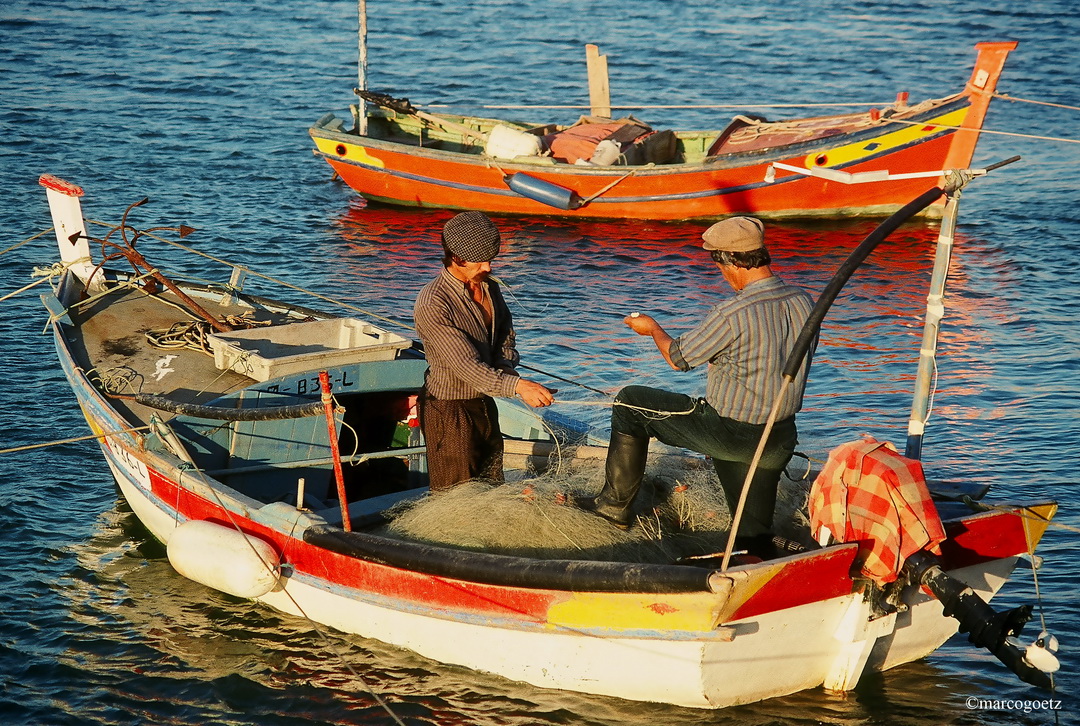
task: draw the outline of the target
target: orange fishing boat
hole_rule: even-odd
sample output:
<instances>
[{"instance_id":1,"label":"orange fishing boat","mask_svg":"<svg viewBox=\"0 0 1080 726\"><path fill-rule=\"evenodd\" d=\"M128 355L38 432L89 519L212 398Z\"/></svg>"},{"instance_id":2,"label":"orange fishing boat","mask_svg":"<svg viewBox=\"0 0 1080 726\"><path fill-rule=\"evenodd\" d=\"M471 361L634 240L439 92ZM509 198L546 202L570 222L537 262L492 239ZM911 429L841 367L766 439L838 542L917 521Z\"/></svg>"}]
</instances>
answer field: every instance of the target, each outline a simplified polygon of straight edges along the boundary
<instances>
[{"instance_id":1,"label":"orange fishing boat","mask_svg":"<svg viewBox=\"0 0 1080 726\"><path fill-rule=\"evenodd\" d=\"M354 106L353 128L330 112L309 129L318 155L326 160L343 181L369 201L402 206L471 209L500 214L667 220L722 217L733 214L752 214L763 217L884 216L896 210L949 169L969 168L988 108L1006 60L1017 42L986 42L975 45L978 53L970 79L961 93L911 104L903 92L889 107L848 114L777 121L737 115L724 129L701 131L655 130L631 117L621 119L592 115L567 126L417 111L407 100L357 90L364 102ZM924 215L941 216L941 203L930 206Z\"/></svg>"}]
</instances>

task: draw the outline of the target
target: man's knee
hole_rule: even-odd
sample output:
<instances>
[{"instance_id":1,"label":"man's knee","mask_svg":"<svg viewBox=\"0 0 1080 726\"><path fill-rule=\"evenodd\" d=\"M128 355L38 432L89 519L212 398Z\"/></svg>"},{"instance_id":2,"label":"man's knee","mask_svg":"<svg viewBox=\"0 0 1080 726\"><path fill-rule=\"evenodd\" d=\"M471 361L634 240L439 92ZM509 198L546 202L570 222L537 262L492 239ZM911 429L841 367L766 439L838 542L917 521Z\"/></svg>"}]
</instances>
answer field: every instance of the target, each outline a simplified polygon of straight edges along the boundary
<instances>
[{"instance_id":1,"label":"man's knee","mask_svg":"<svg viewBox=\"0 0 1080 726\"><path fill-rule=\"evenodd\" d=\"M633 385L622 388L615 397L611 415L611 427L613 432L622 433L639 437L649 436L643 414L644 409L648 408L645 404L649 400L650 392L657 390L644 386Z\"/></svg>"}]
</instances>

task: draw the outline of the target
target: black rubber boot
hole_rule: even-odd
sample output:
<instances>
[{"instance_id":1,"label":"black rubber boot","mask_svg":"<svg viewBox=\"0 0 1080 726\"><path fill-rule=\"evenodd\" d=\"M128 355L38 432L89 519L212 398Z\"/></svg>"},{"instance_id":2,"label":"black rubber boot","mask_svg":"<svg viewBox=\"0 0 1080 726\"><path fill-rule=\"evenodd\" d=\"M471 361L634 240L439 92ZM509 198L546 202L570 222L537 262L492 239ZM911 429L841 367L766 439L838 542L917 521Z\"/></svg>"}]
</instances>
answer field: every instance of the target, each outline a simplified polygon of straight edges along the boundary
<instances>
[{"instance_id":1,"label":"black rubber boot","mask_svg":"<svg viewBox=\"0 0 1080 726\"><path fill-rule=\"evenodd\" d=\"M760 537L755 543L767 552L770 548L766 540L771 540L773 516L776 503L777 489L782 470L771 470L758 467L752 480L737 533L737 537L748 541ZM713 463L723 489L730 514L734 516L749 467L746 463L714 459Z\"/></svg>"},{"instance_id":2,"label":"black rubber boot","mask_svg":"<svg viewBox=\"0 0 1080 726\"><path fill-rule=\"evenodd\" d=\"M605 483L600 493L595 497L582 497L575 500L578 506L599 516L621 529L629 529L632 522L631 508L642 481L647 460L649 439L621 433L613 433L610 440L606 462Z\"/></svg>"}]
</instances>

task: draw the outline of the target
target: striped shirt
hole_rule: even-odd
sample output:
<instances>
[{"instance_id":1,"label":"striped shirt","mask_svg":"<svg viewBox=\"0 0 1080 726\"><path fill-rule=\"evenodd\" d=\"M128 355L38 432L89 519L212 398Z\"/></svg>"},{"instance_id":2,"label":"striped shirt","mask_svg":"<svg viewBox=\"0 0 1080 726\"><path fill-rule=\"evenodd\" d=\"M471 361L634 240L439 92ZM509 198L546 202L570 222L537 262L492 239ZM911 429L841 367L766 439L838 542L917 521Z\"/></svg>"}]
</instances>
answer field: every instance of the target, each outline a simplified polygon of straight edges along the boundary
<instances>
[{"instance_id":1,"label":"striped shirt","mask_svg":"<svg viewBox=\"0 0 1080 726\"><path fill-rule=\"evenodd\" d=\"M423 343L428 363L425 384L428 394L438 399L472 399L485 395L497 397L514 397L519 377L513 369L519 360L511 315L497 284L490 280L485 284L492 304L493 316L491 329L486 325L480 306L473 300L464 282L456 278L444 268L441 274L419 291L414 308L414 319L417 331Z\"/></svg>"},{"instance_id":2,"label":"striped shirt","mask_svg":"<svg viewBox=\"0 0 1080 726\"><path fill-rule=\"evenodd\" d=\"M697 327L674 340L669 351L671 359L680 370L689 370L708 361L706 400L722 416L746 423L759 424L766 422L783 382L782 369L813 306L812 300L806 292L786 284L778 277L772 276L749 284L729 300L714 307ZM800 409L813 348L811 348L799 373L786 392L778 413L778 420L789 418Z\"/></svg>"}]
</instances>

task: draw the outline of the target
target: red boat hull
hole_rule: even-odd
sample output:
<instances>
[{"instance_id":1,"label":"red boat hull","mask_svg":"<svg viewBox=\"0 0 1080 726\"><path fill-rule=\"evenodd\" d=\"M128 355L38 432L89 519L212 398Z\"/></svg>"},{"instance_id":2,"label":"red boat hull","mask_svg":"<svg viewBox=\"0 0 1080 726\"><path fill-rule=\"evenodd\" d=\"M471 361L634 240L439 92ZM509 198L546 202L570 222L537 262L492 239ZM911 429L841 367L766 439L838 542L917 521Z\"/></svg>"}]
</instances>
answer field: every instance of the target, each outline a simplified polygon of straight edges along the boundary
<instances>
[{"instance_id":1,"label":"red boat hull","mask_svg":"<svg viewBox=\"0 0 1080 726\"><path fill-rule=\"evenodd\" d=\"M779 172L767 181L770 164L777 162L807 170L823 168L849 172L886 171L893 175L966 168L970 163L985 115L1006 57L1016 43L981 43L972 77L965 92L903 122L867 116L858 129L850 117L840 117L853 128L807 142L720 153L695 163L590 168L568 164L522 163L333 131L319 125L310 129L318 151L345 183L369 200L396 205L480 210L497 214L668 220L720 217L744 213L767 217L862 216L887 215L939 181L936 176L852 184L790 172ZM524 174L573 193L587 202L576 208L561 209L512 191L506 180L512 174ZM929 214L940 213L940 207L931 207Z\"/></svg>"}]
</instances>

